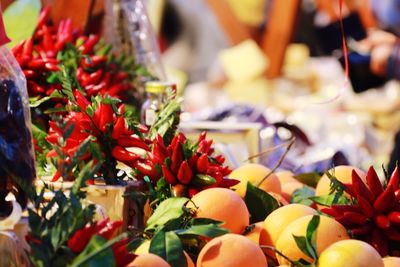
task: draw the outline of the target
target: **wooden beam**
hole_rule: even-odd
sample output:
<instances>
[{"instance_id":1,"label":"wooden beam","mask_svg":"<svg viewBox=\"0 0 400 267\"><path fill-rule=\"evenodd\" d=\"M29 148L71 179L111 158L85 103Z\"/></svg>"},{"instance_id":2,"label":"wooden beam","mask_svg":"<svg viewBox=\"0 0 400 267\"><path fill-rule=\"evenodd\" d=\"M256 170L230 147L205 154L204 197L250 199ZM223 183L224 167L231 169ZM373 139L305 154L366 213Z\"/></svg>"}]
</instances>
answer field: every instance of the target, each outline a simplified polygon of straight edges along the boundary
<instances>
[{"instance_id":1,"label":"wooden beam","mask_svg":"<svg viewBox=\"0 0 400 267\"><path fill-rule=\"evenodd\" d=\"M285 55L286 49L292 38L296 23L297 16L300 6L301 0L274 0L268 18L267 29L262 38L261 45L264 52L268 58L270 63L266 75L269 78L275 78L280 75Z\"/></svg>"},{"instance_id":2,"label":"wooden beam","mask_svg":"<svg viewBox=\"0 0 400 267\"><path fill-rule=\"evenodd\" d=\"M226 0L207 0L208 6L213 12L221 27L223 31L227 36L231 44L231 45L235 45L247 39L253 39L250 32L245 25L240 22L235 15Z\"/></svg>"}]
</instances>

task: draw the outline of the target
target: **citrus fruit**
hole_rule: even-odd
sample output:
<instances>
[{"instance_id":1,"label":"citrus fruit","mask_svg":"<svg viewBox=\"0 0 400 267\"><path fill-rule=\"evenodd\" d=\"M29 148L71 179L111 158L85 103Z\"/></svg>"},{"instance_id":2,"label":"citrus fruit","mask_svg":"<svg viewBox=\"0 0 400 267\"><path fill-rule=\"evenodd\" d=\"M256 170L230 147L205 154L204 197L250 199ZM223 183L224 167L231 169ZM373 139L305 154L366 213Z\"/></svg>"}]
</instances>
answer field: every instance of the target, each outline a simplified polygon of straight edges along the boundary
<instances>
[{"instance_id":1,"label":"citrus fruit","mask_svg":"<svg viewBox=\"0 0 400 267\"><path fill-rule=\"evenodd\" d=\"M272 171L270 169L260 164L250 163L251 164L246 164L234 170L229 176L229 178L237 179L241 182L233 187L236 191L242 198L245 196L247 188L247 183L250 182L256 187L260 181L267 175ZM280 194L281 192L281 185L278 178L275 174L271 174L259 187L261 189L267 192L272 192Z\"/></svg>"},{"instance_id":2,"label":"citrus fruit","mask_svg":"<svg viewBox=\"0 0 400 267\"><path fill-rule=\"evenodd\" d=\"M146 240L135 250L135 254L138 255L148 254L149 252L150 245L151 241L150 240ZM194 264L192 260L188 254L184 251L184 254L186 258L187 262L187 267L194 267Z\"/></svg>"},{"instance_id":3,"label":"citrus fruit","mask_svg":"<svg viewBox=\"0 0 400 267\"><path fill-rule=\"evenodd\" d=\"M313 260L302 252L298 247L293 236L293 235L300 236L306 236L307 226L314 215L308 215L299 218L290 223L281 233L276 242L276 249L292 260L298 260L303 259L311 263ZM316 251L318 255L325 249L332 244L340 240L349 239L346 229L342 225L332 218L324 216L320 216L320 222L316 231ZM279 255L277 255L278 262L281 264L290 264L287 260Z\"/></svg>"},{"instance_id":4,"label":"citrus fruit","mask_svg":"<svg viewBox=\"0 0 400 267\"><path fill-rule=\"evenodd\" d=\"M262 251L258 245L244 236L235 234L225 234L225 235L215 238L206 244L200 252L197 261L197 267L214 267L218 266L231 267L255 267L268 266L267 261Z\"/></svg>"},{"instance_id":5,"label":"citrus fruit","mask_svg":"<svg viewBox=\"0 0 400 267\"><path fill-rule=\"evenodd\" d=\"M155 267L153 266L162 267L171 267L166 261L157 255L149 253L145 254L142 254L137 256L128 266L129 267Z\"/></svg>"},{"instance_id":6,"label":"citrus fruit","mask_svg":"<svg viewBox=\"0 0 400 267\"><path fill-rule=\"evenodd\" d=\"M281 185L281 190L282 190L281 194L286 200L290 202L293 192L304 187L305 186L303 183L297 182L289 182Z\"/></svg>"},{"instance_id":7,"label":"citrus fruit","mask_svg":"<svg viewBox=\"0 0 400 267\"><path fill-rule=\"evenodd\" d=\"M222 226L232 232L238 234L242 233L249 224L249 214L245 202L232 190L224 188L211 188L202 191L193 196L187 206L191 208L197 208L196 213L196 218L209 218L223 222Z\"/></svg>"},{"instance_id":8,"label":"citrus fruit","mask_svg":"<svg viewBox=\"0 0 400 267\"><path fill-rule=\"evenodd\" d=\"M364 182L366 183L366 173L363 171L355 167L342 165L343 166L338 166L328 171L328 173L334 174L334 175L340 182L345 183L351 183L352 179L352 170L354 169ZM330 193L330 179L329 179L327 174L324 174L319 181L316 187L315 194L316 196L327 195Z\"/></svg>"},{"instance_id":9,"label":"citrus fruit","mask_svg":"<svg viewBox=\"0 0 400 267\"><path fill-rule=\"evenodd\" d=\"M358 240L350 239L348 240L344 240L334 243L324 250L320 255L318 262L318 267L383 267L384 263L380 255L372 246L365 242ZM400 266L398 265L392 265L395 266Z\"/></svg>"},{"instance_id":10,"label":"citrus fruit","mask_svg":"<svg viewBox=\"0 0 400 267\"><path fill-rule=\"evenodd\" d=\"M400 257L385 257L384 259L383 257L383 262L385 267L399 267L400 265Z\"/></svg>"},{"instance_id":11,"label":"citrus fruit","mask_svg":"<svg viewBox=\"0 0 400 267\"><path fill-rule=\"evenodd\" d=\"M275 174L278 178L281 184L282 185L286 183L295 182L299 182L294 176L294 174L290 171L279 171L281 172L276 172Z\"/></svg>"},{"instance_id":12,"label":"citrus fruit","mask_svg":"<svg viewBox=\"0 0 400 267\"><path fill-rule=\"evenodd\" d=\"M281 233L286 227L288 225L295 220L303 216L317 214L317 211L305 205L299 204L290 204L279 208L270 213L264 221L264 227L267 232L272 244L275 244L278 238Z\"/></svg>"},{"instance_id":13,"label":"citrus fruit","mask_svg":"<svg viewBox=\"0 0 400 267\"><path fill-rule=\"evenodd\" d=\"M258 222L250 226L253 227L245 236L254 242L259 245L272 245L268 234L264 227L264 222Z\"/></svg>"}]
</instances>

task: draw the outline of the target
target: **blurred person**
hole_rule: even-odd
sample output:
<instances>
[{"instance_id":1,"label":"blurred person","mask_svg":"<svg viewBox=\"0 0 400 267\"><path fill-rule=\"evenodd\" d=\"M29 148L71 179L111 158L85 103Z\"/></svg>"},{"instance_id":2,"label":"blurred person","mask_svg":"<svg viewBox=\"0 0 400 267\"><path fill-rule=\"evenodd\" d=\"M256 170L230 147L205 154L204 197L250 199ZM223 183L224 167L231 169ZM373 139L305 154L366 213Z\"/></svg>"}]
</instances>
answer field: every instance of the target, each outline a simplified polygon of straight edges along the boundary
<instances>
[{"instance_id":1,"label":"blurred person","mask_svg":"<svg viewBox=\"0 0 400 267\"><path fill-rule=\"evenodd\" d=\"M400 4L400 0L372 0L371 7L380 25L383 30L377 29L373 29L368 32L368 37L361 42L361 46L364 46L371 54L370 68L372 73L390 79L395 79L400 81ZM391 154L388 168L391 173L400 159L400 132L398 132L395 137L395 146Z\"/></svg>"}]
</instances>

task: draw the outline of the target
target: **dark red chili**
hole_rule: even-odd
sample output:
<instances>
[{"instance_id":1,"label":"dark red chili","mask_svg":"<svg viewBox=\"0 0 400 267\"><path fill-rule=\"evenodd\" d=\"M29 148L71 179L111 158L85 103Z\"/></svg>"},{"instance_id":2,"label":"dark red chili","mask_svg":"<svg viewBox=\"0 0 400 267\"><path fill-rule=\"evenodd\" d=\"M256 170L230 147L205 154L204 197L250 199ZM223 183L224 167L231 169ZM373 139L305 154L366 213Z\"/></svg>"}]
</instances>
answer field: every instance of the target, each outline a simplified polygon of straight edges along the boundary
<instances>
[{"instance_id":1,"label":"dark red chili","mask_svg":"<svg viewBox=\"0 0 400 267\"><path fill-rule=\"evenodd\" d=\"M119 108L119 116L116 121L113 127L112 136L113 139L118 139L124 132L126 127L125 123L124 112L124 105L121 105Z\"/></svg>"},{"instance_id":2,"label":"dark red chili","mask_svg":"<svg viewBox=\"0 0 400 267\"><path fill-rule=\"evenodd\" d=\"M176 184L177 180L175 176L166 166L162 165L162 170L163 176L166 182L172 185Z\"/></svg>"},{"instance_id":3,"label":"dark red chili","mask_svg":"<svg viewBox=\"0 0 400 267\"><path fill-rule=\"evenodd\" d=\"M378 213L382 213L386 211L390 210L396 205L394 191L391 185L388 185L388 186L385 190L375 201L373 207L374 205L374 210Z\"/></svg>"},{"instance_id":4,"label":"dark red chili","mask_svg":"<svg viewBox=\"0 0 400 267\"><path fill-rule=\"evenodd\" d=\"M393 171L389 181L388 184L388 186L392 186L392 187L395 192L398 188L399 190L399 174L398 167L397 165L394 171Z\"/></svg>"},{"instance_id":5,"label":"dark red chili","mask_svg":"<svg viewBox=\"0 0 400 267\"><path fill-rule=\"evenodd\" d=\"M115 146L112 151L112 156L116 159L124 163L129 162L136 160L140 158L140 156L132 152L131 152L120 146Z\"/></svg>"},{"instance_id":6,"label":"dark red chili","mask_svg":"<svg viewBox=\"0 0 400 267\"><path fill-rule=\"evenodd\" d=\"M208 155L204 153L199 157L199 158L196 165L197 169L200 173L207 173L208 168L209 166Z\"/></svg>"},{"instance_id":7,"label":"dark red chili","mask_svg":"<svg viewBox=\"0 0 400 267\"><path fill-rule=\"evenodd\" d=\"M48 19L50 12L50 8L51 10L50 6L47 6L43 8L39 16L38 21L36 27L36 29L40 29L45 24Z\"/></svg>"},{"instance_id":8,"label":"dark red chili","mask_svg":"<svg viewBox=\"0 0 400 267\"><path fill-rule=\"evenodd\" d=\"M182 162L179 168L177 176L178 180L183 184L189 184L192 179L192 175L193 175L192 171L187 161L186 160Z\"/></svg>"},{"instance_id":9,"label":"dark red chili","mask_svg":"<svg viewBox=\"0 0 400 267\"><path fill-rule=\"evenodd\" d=\"M361 179L355 170L352 170L352 183L353 187L357 194L361 195L365 198L371 203L373 202L375 198L371 191L368 188Z\"/></svg>"},{"instance_id":10,"label":"dark red chili","mask_svg":"<svg viewBox=\"0 0 400 267\"><path fill-rule=\"evenodd\" d=\"M102 132L105 132L107 128L107 126L111 124L113 121L113 113L112 106L108 104L100 103L100 108L99 106L100 112L100 116L99 127Z\"/></svg>"},{"instance_id":11,"label":"dark red chili","mask_svg":"<svg viewBox=\"0 0 400 267\"><path fill-rule=\"evenodd\" d=\"M117 143L122 146L125 147L136 147L149 151L149 147L148 146L140 137L136 135L131 135L133 136L121 136L117 139Z\"/></svg>"},{"instance_id":12,"label":"dark red chili","mask_svg":"<svg viewBox=\"0 0 400 267\"><path fill-rule=\"evenodd\" d=\"M99 36L97 35L90 35L88 39L87 38L86 42L78 49L81 50L83 54L88 54L92 52L94 47L97 43L99 40Z\"/></svg>"}]
</instances>

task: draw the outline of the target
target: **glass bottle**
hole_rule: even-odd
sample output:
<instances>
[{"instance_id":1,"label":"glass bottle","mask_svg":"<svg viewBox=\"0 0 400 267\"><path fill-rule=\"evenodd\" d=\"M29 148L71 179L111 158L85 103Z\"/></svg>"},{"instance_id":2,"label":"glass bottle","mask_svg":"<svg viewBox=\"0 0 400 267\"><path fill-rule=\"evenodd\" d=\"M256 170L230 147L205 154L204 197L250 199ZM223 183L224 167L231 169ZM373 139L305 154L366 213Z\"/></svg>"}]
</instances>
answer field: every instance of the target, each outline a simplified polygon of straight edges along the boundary
<instances>
[{"instance_id":1,"label":"glass bottle","mask_svg":"<svg viewBox=\"0 0 400 267\"><path fill-rule=\"evenodd\" d=\"M146 83L145 91L146 90L147 97L141 108L141 123L147 126L151 126L156 120L157 114L161 108L164 103L165 97L165 92L168 86L168 84L164 82L158 81L152 81Z\"/></svg>"}]
</instances>

